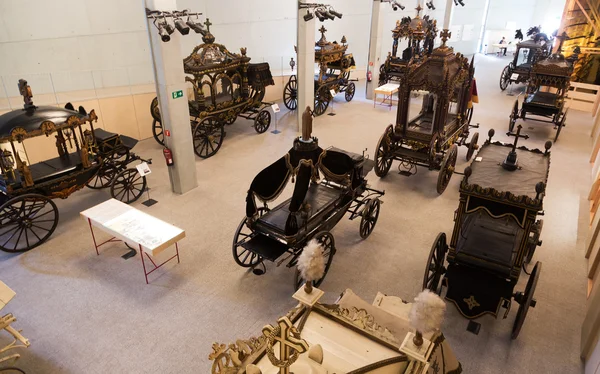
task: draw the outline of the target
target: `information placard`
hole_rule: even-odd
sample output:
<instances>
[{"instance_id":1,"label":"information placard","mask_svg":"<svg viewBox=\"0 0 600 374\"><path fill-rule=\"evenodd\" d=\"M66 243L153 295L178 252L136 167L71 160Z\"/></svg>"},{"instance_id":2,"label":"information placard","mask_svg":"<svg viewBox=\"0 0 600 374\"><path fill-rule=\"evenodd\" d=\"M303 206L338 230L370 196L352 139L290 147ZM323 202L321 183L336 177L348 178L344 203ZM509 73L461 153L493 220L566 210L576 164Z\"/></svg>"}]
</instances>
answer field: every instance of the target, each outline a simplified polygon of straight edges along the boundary
<instances>
[{"instance_id":1,"label":"information placard","mask_svg":"<svg viewBox=\"0 0 600 374\"><path fill-rule=\"evenodd\" d=\"M146 162L143 162L135 166L141 176L143 177L151 173L151 170Z\"/></svg>"}]
</instances>

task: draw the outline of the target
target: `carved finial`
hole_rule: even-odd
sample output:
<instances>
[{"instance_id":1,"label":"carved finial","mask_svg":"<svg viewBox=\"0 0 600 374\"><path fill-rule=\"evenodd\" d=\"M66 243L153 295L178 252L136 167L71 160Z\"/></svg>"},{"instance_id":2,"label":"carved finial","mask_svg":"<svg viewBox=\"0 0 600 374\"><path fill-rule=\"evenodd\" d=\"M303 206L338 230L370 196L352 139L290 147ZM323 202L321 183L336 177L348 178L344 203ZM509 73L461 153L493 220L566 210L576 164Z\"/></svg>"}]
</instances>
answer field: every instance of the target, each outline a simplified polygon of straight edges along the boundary
<instances>
[{"instance_id":1,"label":"carved finial","mask_svg":"<svg viewBox=\"0 0 600 374\"><path fill-rule=\"evenodd\" d=\"M247 50L247 48L245 47L244 47L240 48L240 49L242 56L246 56Z\"/></svg>"},{"instance_id":2,"label":"carved finial","mask_svg":"<svg viewBox=\"0 0 600 374\"><path fill-rule=\"evenodd\" d=\"M323 24L322 26L319 30L320 33L321 31L322 35L324 35L327 30L327 28L326 30Z\"/></svg>"},{"instance_id":3,"label":"carved finial","mask_svg":"<svg viewBox=\"0 0 600 374\"><path fill-rule=\"evenodd\" d=\"M209 18L207 18L204 24L205 24L207 28L207 32L210 32L210 26L213 25L210 21Z\"/></svg>"},{"instance_id":4,"label":"carved finial","mask_svg":"<svg viewBox=\"0 0 600 374\"><path fill-rule=\"evenodd\" d=\"M207 30L202 39L206 44L210 44L214 43L215 39L214 35L210 32L210 26L213 25L210 21L209 18L207 18L204 24L206 25Z\"/></svg>"},{"instance_id":5,"label":"carved finial","mask_svg":"<svg viewBox=\"0 0 600 374\"><path fill-rule=\"evenodd\" d=\"M341 40L342 45L343 44L346 44L347 43L347 39L346 39L345 35L344 35Z\"/></svg>"},{"instance_id":6,"label":"carved finial","mask_svg":"<svg viewBox=\"0 0 600 374\"><path fill-rule=\"evenodd\" d=\"M325 31L326 33L327 29L326 30L323 24L322 27L318 30L320 31L322 35L320 39L317 43L317 45L321 46L325 46L328 43L326 38L325 35Z\"/></svg>"},{"instance_id":7,"label":"carved finial","mask_svg":"<svg viewBox=\"0 0 600 374\"><path fill-rule=\"evenodd\" d=\"M268 357L272 364L279 367L279 374L290 374L289 367L298 359L299 355L309 350L308 343L300 337L298 330L293 325L288 317L281 317L275 327L268 325L263 328L263 333L267 339L266 346L266 352ZM279 353L278 358L274 352L274 345L279 343Z\"/></svg>"},{"instance_id":8,"label":"carved finial","mask_svg":"<svg viewBox=\"0 0 600 374\"><path fill-rule=\"evenodd\" d=\"M447 29L443 29L440 33L440 37L443 43L442 46L444 46L446 45L446 41L450 39L451 37L451 32Z\"/></svg>"},{"instance_id":9,"label":"carved finial","mask_svg":"<svg viewBox=\"0 0 600 374\"><path fill-rule=\"evenodd\" d=\"M418 18L420 15L421 10L423 9L420 4L415 8L417 10L417 14L416 17Z\"/></svg>"},{"instance_id":10,"label":"carved finial","mask_svg":"<svg viewBox=\"0 0 600 374\"><path fill-rule=\"evenodd\" d=\"M33 95L30 87L27 83L27 81L23 79L19 79L19 81L18 85L20 94L23 96L24 102L24 108L27 109L35 107L32 100Z\"/></svg>"}]
</instances>

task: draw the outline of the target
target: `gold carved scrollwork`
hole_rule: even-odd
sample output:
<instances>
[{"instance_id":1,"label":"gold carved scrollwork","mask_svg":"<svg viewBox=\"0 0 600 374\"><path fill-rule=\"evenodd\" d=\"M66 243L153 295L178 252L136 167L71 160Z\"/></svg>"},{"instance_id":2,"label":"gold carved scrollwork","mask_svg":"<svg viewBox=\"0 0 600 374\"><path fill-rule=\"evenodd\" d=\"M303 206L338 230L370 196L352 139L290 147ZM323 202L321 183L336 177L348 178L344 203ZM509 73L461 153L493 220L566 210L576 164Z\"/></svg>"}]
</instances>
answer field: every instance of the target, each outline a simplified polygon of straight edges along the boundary
<instances>
[{"instance_id":1,"label":"gold carved scrollwork","mask_svg":"<svg viewBox=\"0 0 600 374\"><path fill-rule=\"evenodd\" d=\"M11 137L13 141L15 141L22 142L27 136L27 131L21 127L15 127L11 132Z\"/></svg>"},{"instance_id":2,"label":"gold carved scrollwork","mask_svg":"<svg viewBox=\"0 0 600 374\"><path fill-rule=\"evenodd\" d=\"M48 136L55 131L56 131L56 127L54 123L50 121L45 121L41 124L40 128L43 133L47 136Z\"/></svg>"}]
</instances>

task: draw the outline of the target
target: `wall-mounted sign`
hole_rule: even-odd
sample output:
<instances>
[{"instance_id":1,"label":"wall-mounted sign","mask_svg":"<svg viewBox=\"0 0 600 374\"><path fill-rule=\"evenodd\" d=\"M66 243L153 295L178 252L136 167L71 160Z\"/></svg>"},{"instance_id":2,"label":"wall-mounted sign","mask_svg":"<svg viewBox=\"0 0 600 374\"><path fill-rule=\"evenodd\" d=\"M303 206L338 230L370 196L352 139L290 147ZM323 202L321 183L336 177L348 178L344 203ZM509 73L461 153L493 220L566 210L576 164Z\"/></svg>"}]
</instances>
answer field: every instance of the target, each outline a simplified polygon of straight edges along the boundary
<instances>
[{"instance_id":1,"label":"wall-mounted sign","mask_svg":"<svg viewBox=\"0 0 600 374\"><path fill-rule=\"evenodd\" d=\"M181 90L176 91L172 92L172 98L175 99L183 97L183 91Z\"/></svg>"}]
</instances>

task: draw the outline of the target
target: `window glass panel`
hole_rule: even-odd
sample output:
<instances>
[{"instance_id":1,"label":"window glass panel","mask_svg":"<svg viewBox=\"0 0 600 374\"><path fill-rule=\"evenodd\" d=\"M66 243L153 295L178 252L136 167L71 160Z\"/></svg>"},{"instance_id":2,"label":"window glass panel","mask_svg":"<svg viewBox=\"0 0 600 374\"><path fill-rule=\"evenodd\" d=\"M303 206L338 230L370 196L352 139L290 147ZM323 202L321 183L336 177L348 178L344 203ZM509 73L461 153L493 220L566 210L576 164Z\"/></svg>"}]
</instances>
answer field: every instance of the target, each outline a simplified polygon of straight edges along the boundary
<instances>
[{"instance_id":1,"label":"window glass panel","mask_svg":"<svg viewBox=\"0 0 600 374\"><path fill-rule=\"evenodd\" d=\"M408 109L408 117L409 121L407 130L426 134L432 134L433 130L433 121L437 102L437 98L435 94L425 91L413 91L410 95Z\"/></svg>"}]
</instances>

